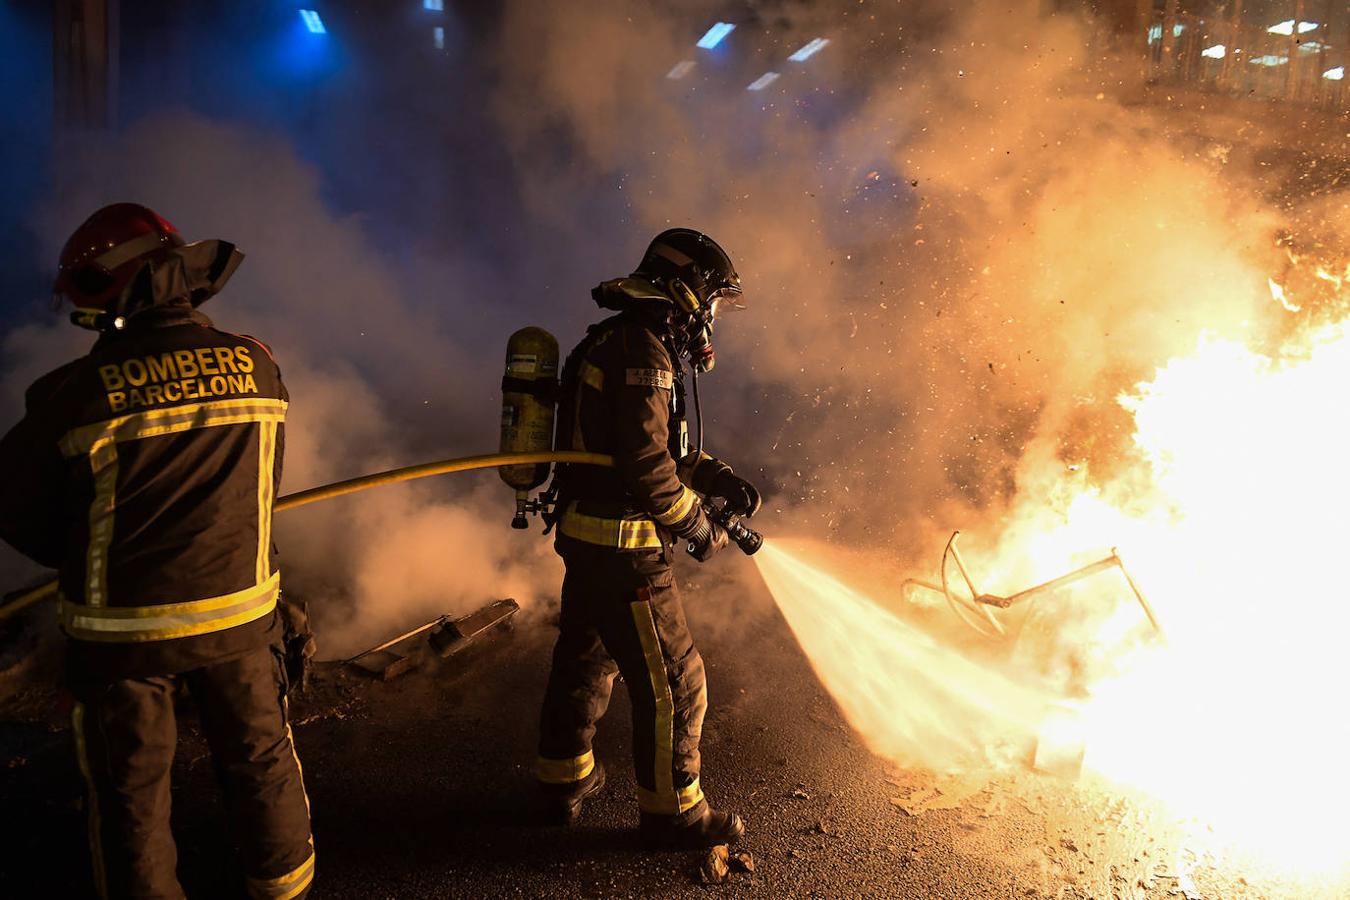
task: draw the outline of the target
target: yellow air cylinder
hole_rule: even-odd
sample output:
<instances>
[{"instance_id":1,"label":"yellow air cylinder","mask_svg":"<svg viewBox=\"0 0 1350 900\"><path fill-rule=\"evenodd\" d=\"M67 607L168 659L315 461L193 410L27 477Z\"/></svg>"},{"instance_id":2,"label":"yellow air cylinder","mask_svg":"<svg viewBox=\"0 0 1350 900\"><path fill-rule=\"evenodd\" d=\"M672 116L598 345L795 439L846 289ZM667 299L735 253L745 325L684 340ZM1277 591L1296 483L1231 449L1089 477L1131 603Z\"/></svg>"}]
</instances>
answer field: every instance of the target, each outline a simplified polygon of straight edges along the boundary
<instances>
[{"instance_id":1,"label":"yellow air cylinder","mask_svg":"<svg viewBox=\"0 0 1350 900\"><path fill-rule=\"evenodd\" d=\"M559 351L558 341L544 329L530 326L515 332L508 340L502 389L503 393L500 441L500 452L547 452L553 450L553 442ZM525 513L530 491L542 485L548 478L550 467L548 463L500 466L498 470L502 480L516 491L517 511L511 525L516 528L527 528Z\"/></svg>"}]
</instances>

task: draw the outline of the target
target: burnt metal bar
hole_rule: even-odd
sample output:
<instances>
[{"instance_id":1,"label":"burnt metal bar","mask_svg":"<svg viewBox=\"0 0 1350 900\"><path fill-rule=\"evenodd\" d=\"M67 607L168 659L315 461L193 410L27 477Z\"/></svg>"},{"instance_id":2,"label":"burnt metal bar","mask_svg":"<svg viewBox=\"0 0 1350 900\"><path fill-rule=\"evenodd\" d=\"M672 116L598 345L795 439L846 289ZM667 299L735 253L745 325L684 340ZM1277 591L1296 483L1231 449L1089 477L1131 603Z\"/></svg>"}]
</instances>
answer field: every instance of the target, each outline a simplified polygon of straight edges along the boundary
<instances>
[{"instance_id":1,"label":"burnt metal bar","mask_svg":"<svg viewBox=\"0 0 1350 900\"><path fill-rule=\"evenodd\" d=\"M1112 556L1119 566L1121 572L1156 632L1162 638L1165 634L1152 608L1130 574L1128 569L1119 555L1117 550L1113 547Z\"/></svg>"},{"instance_id":2,"label":"burnt metal bar","mask_svg":"<svg viewBox=\"0 0 1350 900\"><path fill-rule=\"evenodd\" d=\"M956 542L961 532L957 531L953 533L946 550L953 558L974 600L974 609L980 612L990 625L1001 636L1006 634L1005 628L979 600L980 593L976 587L961 556ZM943 586L950 602L954 602L949 590L945 574L945 555L944 555L943 578Z\"/></svg>"},{"instance_id":3,"label":"burnt metal bar","mask_svg":"<svg viewBox=\"0 0 1350 900\"><path fill-rule=\"evenodd\" d=\"M402 648L402 652L392 649L419 635L430 631L427 642L434 651L444 659L459 652L486 632L509 621L521 609L514 599L497 600L480 609L456 619L444 615L409 630L343 661L366 671L383 680L392 680L417 665L422 654L417 647Z\"/></svg>"},{"instance_id":4,"label":"burnt metal bar","mask_svg":"<svg viewBox=\"0 0 1350 900\"><path fill-rule=\"evenodd\" d=\"M435 619L388 640L374 647L368 649L346 660L347 663L354 663L362 657L371 654L375 654L386 650L403 641L450 621L448 616L441 616Z\"/></svg>"},{"instance_id":5,"label":"burnt metal bar","mask_svg":"<svg viewBox=\"0 0 1350 900\"><path fill-rule=\"evenodd\" d=\"M477 638L494 628L505 624L521 609L515 599L505 599L494 602L467 616L448 622L429 636L429 643L443 659L461 651Z\"/></svg>"},{"instance_id":6,"label":"burnt metal bar","mask_svg":"<svg viewBox=\"0 0 1350 900\"><path fill-rule=\"evenodd\" d=\"M976 631L993 640L1007 640L1010 636L1006 628L988 608L1007 609L1043 593L1048 593L1113 568L1118 568L1157 636L1165 640L1165 634L1151 605L1129 572L1115 547L1108 556L1050 580L1005 597L979 592L957 545L960 531L954 532L945 549L940 567L941 585L912 577L902 582L902 588L912 587L943 595L956 615ZM970 600L956 596L948 577L948 558L954 562L971 596ZM971 613L980 612L982 618L972 618Z\"/></svg>"},{"instance_id":7,"label":"burnt metal bar","mask_svg":"<svg viewBox=\"0 0 1350 900\"><path fill-rule=\"evenodd\" d=\"M977 603L1005 609L1035 594L1052 591L1118 565L1120 559L1114 555L1084 566L1071 572L1007 597L986 594L977 596Z\"/></svg>"}]
</instances>

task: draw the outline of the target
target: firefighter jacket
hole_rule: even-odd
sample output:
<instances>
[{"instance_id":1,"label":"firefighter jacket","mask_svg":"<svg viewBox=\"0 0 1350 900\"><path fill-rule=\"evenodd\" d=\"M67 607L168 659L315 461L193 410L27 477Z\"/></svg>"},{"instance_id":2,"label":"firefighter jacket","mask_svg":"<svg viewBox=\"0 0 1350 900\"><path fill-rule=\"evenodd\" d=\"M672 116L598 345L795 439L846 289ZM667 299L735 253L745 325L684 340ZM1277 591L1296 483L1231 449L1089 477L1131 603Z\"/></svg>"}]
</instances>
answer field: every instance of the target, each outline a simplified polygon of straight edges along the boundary
<instances>
[{"instance_id":1,"label":"firefighter jacket","mask_svg":"<svg viewBox=\"0 0 1350 900\"><path fill-rule=\"evenodd\" d=\"M0 502L0 537L37 562L59 568L60 620L71 641L70 662L74 676L119 678L178 673L243 653L272 639L280 580L271 555L272 506L280 478L287 393L268 349L255 339L221 331L184 302L134 315L124 330L102 334L89 354L42 377L27 391L25 416L0 442L0 464L7 484Z\"/></svg>"},{"instance_id":2,"label":"firefighter jacket","mask_svg":"<svg viewBox=\"0 0 1350 900\"><path fill-rule=\"evenodd\" d=\"M626 551L659 550L696 523L701 514L699 494L725 464L690 450L682 367L664 322L652 316L630 310L595 324L567 360L562 373L556 443L558 449L613 454L616 467L566 466L560 472L558 533L560 549L570 540Z\"/></svg>"}]
</instances>

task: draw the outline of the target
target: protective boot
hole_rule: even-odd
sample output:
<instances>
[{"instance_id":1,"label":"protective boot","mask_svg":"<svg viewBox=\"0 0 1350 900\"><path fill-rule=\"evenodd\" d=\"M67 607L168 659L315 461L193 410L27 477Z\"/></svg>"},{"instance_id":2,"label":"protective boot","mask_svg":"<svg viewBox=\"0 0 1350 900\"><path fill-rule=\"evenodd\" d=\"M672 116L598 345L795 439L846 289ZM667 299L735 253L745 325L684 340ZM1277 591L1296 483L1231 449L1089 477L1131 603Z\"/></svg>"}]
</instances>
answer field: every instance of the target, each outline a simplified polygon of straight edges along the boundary
<instances>
[{"instance_id":1,"label":"protective boot","mask_svg":"<svg viewBox=\"0 0 1350 900\"><path fill-rule=\"evenodd\" d=\"M546 824L568 827L574 826L579 821L583 804L585 800L599 793L605 785L606 777L604 765L597 761L593 769L585 778L571 784L540 784L542 796L542 812Z\"/></svg>"},{"instance_id":2,"label":"protective boot","mask_svg":"<svg viewBox=\"0 0 1350 900\"><path fill-rule=\"evenodd\" d=\"M735 813L716 811L705 803L702 814L688 821L679 816L670 816L642 813L640 817L640 835L643 846L648 850L677 850L700 849L720 844L733 844L745 833L744 821Z\"/></svg>"}]
</instances>

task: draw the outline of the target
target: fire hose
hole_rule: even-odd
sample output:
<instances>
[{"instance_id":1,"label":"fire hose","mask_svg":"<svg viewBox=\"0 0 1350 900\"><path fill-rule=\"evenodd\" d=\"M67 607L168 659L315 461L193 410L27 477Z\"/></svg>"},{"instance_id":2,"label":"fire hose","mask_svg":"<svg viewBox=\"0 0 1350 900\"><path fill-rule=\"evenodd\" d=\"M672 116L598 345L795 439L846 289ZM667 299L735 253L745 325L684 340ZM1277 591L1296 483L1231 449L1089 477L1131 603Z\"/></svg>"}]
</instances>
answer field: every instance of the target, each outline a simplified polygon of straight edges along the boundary
<instances>
[{"instance_id":1,"label":"fire hose","mask_svg":"<svg viewBox=\"0 0 1350 900\"><path fill-rule=\"evenodd\" d=\"M273 506L275 513L369 489L427 477L513 465L560 463L613 467L615 462L610 455L577 451L541 451L537 452L485 454L438 461L394 469L307 489L280 497ZM734 542L747 554L754 553L762 543L763 537L737 520L730 512L706 506L709 512L728 532ZM0 608L0 622L39 602L57 595L57 583L53 581L26 592Z\"/></svg>"}]
</instances>

